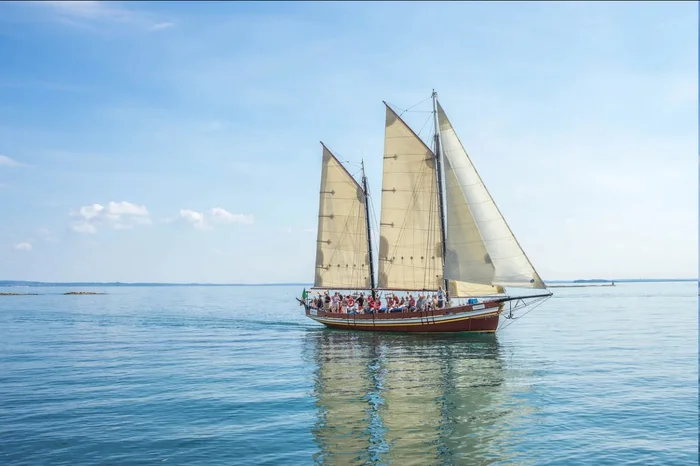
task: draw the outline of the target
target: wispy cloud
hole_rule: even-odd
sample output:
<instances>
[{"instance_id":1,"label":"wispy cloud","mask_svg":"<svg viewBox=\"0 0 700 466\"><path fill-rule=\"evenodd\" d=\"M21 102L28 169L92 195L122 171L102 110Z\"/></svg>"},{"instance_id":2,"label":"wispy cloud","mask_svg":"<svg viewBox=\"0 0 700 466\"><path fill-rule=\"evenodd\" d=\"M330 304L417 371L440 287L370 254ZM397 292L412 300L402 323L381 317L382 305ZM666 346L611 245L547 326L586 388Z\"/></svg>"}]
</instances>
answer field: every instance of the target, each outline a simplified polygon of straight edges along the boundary
<instances>
[{"instance_id":1,"label":"wispy cloud","mask_svg":"<svg viewBox=\"0 0 700 466\"><path fill-rule=\"evenodd\" d=\"M171 22L161 22L163 23L159 23L153 24L150 28L150 30L154 31L167 29L171 28L175 26L175 23Z\"/></svg>"},{"instance_id":2,"label":"wispy cloud","mask_svg":"<svg viewBox=\"0 0 700 466\"><path fill-rule=\"evenodd\" d=\"M52 243L56 243L60 242L60 239L52 233L49 229L42 227L37 230L37 233L44 241Z\"/></svg>"},{"instance_id":3,"label":"wispy cloud","mask_svg":"<svg viewBox=\"0 0 700 466\"><path fill-rule=\"evenodd\" d=\"M130 8L121 3L100 1L43 1L37 3L48 8L52 9L58 20L64 23L83 28L98 30L95 26L110 24L117 24L134 27L149 31L159 31L175 27L175 22L159 20L148 13Z\"/></svg>"},{"instance_id":4,"label":"wispy cloud","mask_svg":"<svg viewBox=\"0 0 700 466\"><path fill-rule=\"evenodd\" d=\"M32 250L33 249L32 245L28 242L22 242L15 245L14 248L19 251L23 251L28 252Z\"/></svg>"},{"instance_id":5,"label":"wispy cloud","mask_svg":"<svg viewBox=\"0 0 700 466\"><path fill-rule=\"evenodd\" d=\"M111 201L105 206L99 204L95 204L83 206L68 215L78 218L70 224L70 228L75 232L92 234L97 232L97 227L103 225L115 229L131 229L138 225L147 225L152 223L149 213L146 207L142 205L133 204L125 201L117 202Z\"/></svg>"},{"instance_id":6,"label":"wispy cloud","mask_svg":"<svg viewBox=\"0 0 700 466\"><path fill-rule=\"evenodd\" d=\"M200 212L188 209L180 209L179 218L189 223L195 228L201 230L208 230L213 228L217 224L232 224L236 223L249 225L254 223L254 219L253 215L245 214L233 214L220 207L215 207L206 212Z\"/></svg>"},{"instance_id":7,"label":"wispy cloud","mask_svg":"<svg viewBox=\"0 0 700 466\"><path fill-rule=\"evenodd\" d=\"M0 154L0 166L19 167L24 165L11 158L7 156L3 155Z\"/></svg>"}]
</instances>

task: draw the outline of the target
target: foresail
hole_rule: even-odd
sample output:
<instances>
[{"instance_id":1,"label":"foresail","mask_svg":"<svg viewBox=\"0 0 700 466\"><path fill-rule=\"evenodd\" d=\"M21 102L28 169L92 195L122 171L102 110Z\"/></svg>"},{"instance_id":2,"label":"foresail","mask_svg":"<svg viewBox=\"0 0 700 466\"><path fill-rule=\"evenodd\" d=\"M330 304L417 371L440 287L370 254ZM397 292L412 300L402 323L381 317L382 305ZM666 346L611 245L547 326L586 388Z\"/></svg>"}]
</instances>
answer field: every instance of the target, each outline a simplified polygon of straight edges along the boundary
<instances>
[{"instance_id":1,"label":"foresail","mask_svg":"<svg viewBox=\"0 0 700 466\"><path fill-rule=\"evenodd\" d=\"M497 294L501 294L505 292L504 288L500 286L485 285L452 280L448 280L448 289L450 297L462 297L483 296L487 296Z\"/></svg>"},{"instance_id":2,"label":"foresail","mask_svg":"<svg viewBox=\"0 0 700 466\"><path fill-rule=\"evenodd\" d=\"M446 228L446 243L445 278L491 287L495 276L495 267L489 259L486 247L472 215L453 167L448 157L444 157L445 187Z\"/></svg>"},{"instance_id":3,"label":"foresail","mask_svg":"<svg viewBox=\"0 0 700 466\"><path fill-rule=\"evenodd\" d=\"M547 288L518 243L485 186L468 156L442 108L438 102L438 119L444 157L449 165L467 204L472 221L478 232L487 253L483 262L491 263L494 269L494 274L491 285L531 288ZM465 281L483 283L481 276L468 280L470 272L466 272L462 276L462 270L470 270L466 261L463 269L461 261L459 267L460 277L454 277ZM461 215L448 210L447 215L448 221L451 215ZM469 229L466 221L464 229Z\"/></svg>"},{"instance_id":4,"label":"foresail","mask_svg":"<svg viewBox=\"0 0 700 466\"><path fill-rule=\"evenodd\" d=\"M440 221L437 199L437 186L434 154L395 112L387 104L381 205L378 288L412 290L435 290L442 285L442 259Z\"/></svg>"},{"instance_id":5,"label":"foresail","mask_svg":"<svg viewBox=\"0 0 700 466\"><path fill-rule=\"evenodd\" d=\"M329 150L323 145L322 172L321 176L315 278L314 288L368 289L370 285L367 235L364 192L361 187Z\"/></svg>"}]
</instances>

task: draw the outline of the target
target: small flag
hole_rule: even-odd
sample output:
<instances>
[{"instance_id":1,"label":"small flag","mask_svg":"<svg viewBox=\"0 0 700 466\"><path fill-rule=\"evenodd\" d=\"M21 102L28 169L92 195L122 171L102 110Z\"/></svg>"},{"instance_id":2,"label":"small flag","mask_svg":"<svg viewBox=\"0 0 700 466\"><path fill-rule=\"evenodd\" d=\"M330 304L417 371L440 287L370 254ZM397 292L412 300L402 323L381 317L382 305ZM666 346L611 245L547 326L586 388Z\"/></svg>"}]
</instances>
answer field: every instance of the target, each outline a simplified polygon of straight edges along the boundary
<instances>
[{"instance_id":1,"label":"small flag","mask_svg":"<svg viewBox=\"0 0 700 466\"><path fill-rule=\"evenodd\" d=\"M307 292L304 287L302 294L302 299L305 300L307 299Z\"/></svg>"}]
</instances>

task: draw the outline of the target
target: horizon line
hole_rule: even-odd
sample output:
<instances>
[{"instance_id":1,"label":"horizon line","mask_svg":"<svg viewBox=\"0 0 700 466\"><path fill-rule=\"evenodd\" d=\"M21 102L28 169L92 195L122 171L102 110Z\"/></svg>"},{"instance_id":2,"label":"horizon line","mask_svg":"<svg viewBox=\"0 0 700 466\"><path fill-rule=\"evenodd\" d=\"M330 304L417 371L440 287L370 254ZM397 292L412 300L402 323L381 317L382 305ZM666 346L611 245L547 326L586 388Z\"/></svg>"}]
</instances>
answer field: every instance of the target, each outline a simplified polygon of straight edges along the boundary
<instances>
[{"instance_id":1,"label":"horizon line","mask_svg":"<svg viewBox=\"0 0 700 466\"><path fill-rule=\"evenodd\" d=\"M134 282L108 281L45 281L23 280L0 280L0 286L8 284L26 284L49 285L74 285L78 284L91 285L119 285L123 286L144 285L183 286L291 286L313 286L312 282L273 282L251 283L224 283L202 282ZM588 278L542 280L546 283L565 283L579 281L625 282L660 281L688 281L700 281L699 278L618 278L612 279Z\"/></svg>"}]
</instances>

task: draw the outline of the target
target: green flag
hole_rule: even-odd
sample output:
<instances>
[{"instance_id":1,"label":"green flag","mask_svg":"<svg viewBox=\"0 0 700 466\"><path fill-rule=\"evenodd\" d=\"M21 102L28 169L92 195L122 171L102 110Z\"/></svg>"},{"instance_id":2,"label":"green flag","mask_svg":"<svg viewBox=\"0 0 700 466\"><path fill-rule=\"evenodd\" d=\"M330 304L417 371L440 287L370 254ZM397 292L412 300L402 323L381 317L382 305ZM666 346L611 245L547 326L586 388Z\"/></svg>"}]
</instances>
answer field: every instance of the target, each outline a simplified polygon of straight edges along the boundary
<instances>
[{"instance_id":1,"label":"green flag","mask_svg":"<svg viewBox=\"0 0 700 466\"><path fill-rule=\"evenodd\" d=\"M302 294L302 299L305 300L307 299L307 292L304 287Z\"/></svg>"}]
</instances>

